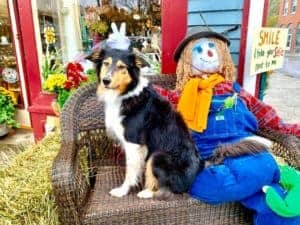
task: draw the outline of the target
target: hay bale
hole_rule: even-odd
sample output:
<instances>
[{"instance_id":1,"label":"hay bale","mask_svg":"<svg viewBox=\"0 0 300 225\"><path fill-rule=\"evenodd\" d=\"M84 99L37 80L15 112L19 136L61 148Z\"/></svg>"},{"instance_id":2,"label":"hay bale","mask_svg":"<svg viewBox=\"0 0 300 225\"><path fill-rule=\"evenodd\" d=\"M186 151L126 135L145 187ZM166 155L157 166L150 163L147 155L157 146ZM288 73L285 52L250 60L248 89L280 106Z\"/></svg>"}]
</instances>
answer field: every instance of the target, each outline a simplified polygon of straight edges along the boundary
<instances>
[{"instance_id":1,"label":"hay bale","mask_svg":"<svg viewBox=\"0 0 300 225\"><path fill-rule=\"evenodd\" d=\"M52 163L59 150L60 142L59 134L53 134L55 135L50 135L41 141L36 145L31 146L19 154L6 166L0 169L0 224L7 225L30 225L57 225L59 224L53 197L50 179L50 174Z\"/></svg>"},{"instance_id":2,"label":"hay bale","mask_svg":"<svg viewBox=\"0 0 300 225\"><path fill-rule=\"evenodd\" d=\"M18 154L25 149L25 146L21 144L22 145L6 144L2 144L1 142L0 147L0 170L7 166L14 157Z\"/></svg>"}]
</instances>

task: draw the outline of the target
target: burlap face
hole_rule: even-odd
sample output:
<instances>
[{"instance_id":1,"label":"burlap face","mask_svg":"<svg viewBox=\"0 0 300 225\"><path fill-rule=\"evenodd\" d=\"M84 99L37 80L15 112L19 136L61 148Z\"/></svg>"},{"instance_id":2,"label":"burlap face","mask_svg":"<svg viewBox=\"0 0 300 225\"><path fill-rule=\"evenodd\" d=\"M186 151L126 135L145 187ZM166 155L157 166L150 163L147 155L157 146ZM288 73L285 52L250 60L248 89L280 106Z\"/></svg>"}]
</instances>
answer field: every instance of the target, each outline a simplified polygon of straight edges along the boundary
<instances>
[{"instance_id":1,"label":"burlap face","mask_svg":"<svg viewBox=\"0 0 300 225\"><path fill-rule=\"evenodd\" d=\"M201 68L197 68L200 70L198 74L193 74L192 69L193 65L192 64L192 50L194 46L194 45L197 40L191 40L186 46L182 52L179 59L177 66L176 72L177 76L176 89L179 91L181 91L183 87L190 78L199 75L204 75L206 74L202 72L201 73ZM212 73L218 73L222 75L225 79L226 80L233 81L235 78L235 72L236 70L230 54L230 51L226 43L221 40L214 38L208 38L211 40L216 44L216 47L220 64L219 68L217 70L219 71L215 71Z\"/></svg>"}]
</instances>

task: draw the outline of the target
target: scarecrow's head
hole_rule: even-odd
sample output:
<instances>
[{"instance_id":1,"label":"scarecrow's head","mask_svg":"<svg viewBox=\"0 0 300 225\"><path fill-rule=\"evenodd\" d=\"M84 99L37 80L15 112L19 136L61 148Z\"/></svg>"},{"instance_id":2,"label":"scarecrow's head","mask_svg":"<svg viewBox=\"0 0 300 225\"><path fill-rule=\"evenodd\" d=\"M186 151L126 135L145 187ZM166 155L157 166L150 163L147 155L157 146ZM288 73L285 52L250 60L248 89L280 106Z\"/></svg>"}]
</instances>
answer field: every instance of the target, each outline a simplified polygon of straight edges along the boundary
<instances>
[{"instance_id":1,"label":"scarecrow's head","mask_svg":"<svg viewBox=\"0 0 300 225\"><path fill-rule=\"evenodd\" d=\"M228 39L222 35L218 33L211 31L206 28L192 28L187 34L185 38L181 41L174 54L174 60L178 62L176 71L177 77L176 89L181 90L182 88L189 79L195 77L200 77L205 78L211 74L218 73L224 76L225 79L231 81L234 79L235 69L228 47L230 43Z\"/></svg>"}]
</instances>

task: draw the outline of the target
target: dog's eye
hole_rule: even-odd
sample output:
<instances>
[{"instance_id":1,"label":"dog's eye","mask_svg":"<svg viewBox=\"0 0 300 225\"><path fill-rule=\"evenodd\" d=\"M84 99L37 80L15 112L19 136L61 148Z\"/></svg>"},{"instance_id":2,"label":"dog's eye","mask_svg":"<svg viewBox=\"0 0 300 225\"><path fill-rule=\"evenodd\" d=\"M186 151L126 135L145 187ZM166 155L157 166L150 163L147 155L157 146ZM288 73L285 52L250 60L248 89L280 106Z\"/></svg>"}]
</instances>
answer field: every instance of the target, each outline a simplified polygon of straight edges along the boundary
<instances>
[{"instance_id":1,"label":"dog's eye","mask_svg":"<svg viewBox=\"0 0 300 225\"><path fill-rule=\"evenodd\" d=\"M104 61L103 64L105 67L109 66L109 62Z\"/></svg>"},{"instance_id":2,"label":"dog's eye","mask_svg":"<svg viewBox=\"0 0 300 225\"><path fill-rule=\"evenodd\" d=\"M126 69L126 66L124 65L119 65L118 64L117 69L120 70Z\"/></svg>"}]
</instances>

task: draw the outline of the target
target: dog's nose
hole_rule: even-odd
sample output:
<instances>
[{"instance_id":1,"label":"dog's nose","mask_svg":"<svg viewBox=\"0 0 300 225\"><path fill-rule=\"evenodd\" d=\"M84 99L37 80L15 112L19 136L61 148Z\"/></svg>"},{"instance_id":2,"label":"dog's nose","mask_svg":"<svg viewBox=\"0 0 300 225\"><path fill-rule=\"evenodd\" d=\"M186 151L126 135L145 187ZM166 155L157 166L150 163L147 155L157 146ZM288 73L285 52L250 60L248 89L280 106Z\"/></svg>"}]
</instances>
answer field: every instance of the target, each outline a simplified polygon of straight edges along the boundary
<instances>
[{"instance_id":1,"label":"dog's nose","mask_svg":"<svg viewBox=\"0 0 300 225\"><path fill-rule=\"evenodd\" d=\"M111 80L108 78L104 77L102 80L104 85L106 86L110 84Z\"/></svg>"}]
</instances>

